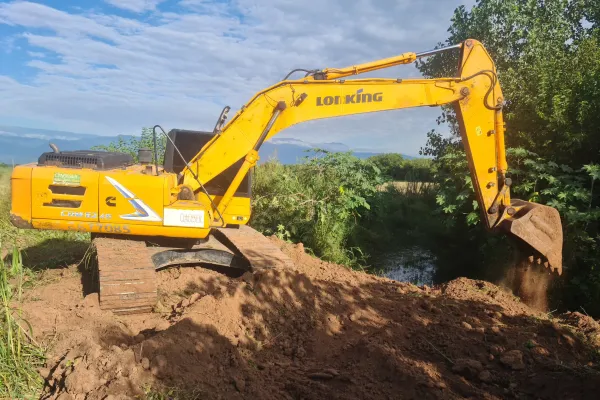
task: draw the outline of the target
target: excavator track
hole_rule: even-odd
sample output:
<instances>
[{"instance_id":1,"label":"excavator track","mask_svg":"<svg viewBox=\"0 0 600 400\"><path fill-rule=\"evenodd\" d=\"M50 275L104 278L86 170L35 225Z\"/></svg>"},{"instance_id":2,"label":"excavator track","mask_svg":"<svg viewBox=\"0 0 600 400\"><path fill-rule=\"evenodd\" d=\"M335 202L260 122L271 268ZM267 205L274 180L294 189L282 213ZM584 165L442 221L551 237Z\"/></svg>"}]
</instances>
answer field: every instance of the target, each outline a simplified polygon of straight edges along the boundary
<instances>
[{"instance_id":1,"label":"excavator track","mask_svg":"<svg viewBox=\"0 0 600 400\"><path fill-rule=\"evenodd\" d=\"M174 265L209 264L253 271L269 269L281 269L293 266L292 260L260 233L248 226L241 226L237 228L222 228L215 230L213 235L206 242L197 244L190 248L155 246L148 246L145 240L133 240L121 237L94 237L93 242L98 255L99 289L100 308L104 310L110 310L117 314L130 314L151 312L157 301L157 270Z\"/></svg>"},{"instance_id":2,"label":"excavator track","mask_svg":"<svg viewBox=\"0 0 600 400\"><path fill-rule=\"evenodd\" d=\"M227 245L232 246L243 255L246 260L248 260L253 271L269 269L278 269L289 268L293 266L292 260L262 234L247 225L242 225L236 228L220 228L216 230L216 236Z\"/></svg>"},{"instance_id":3,"label":"excavator track","mask_svg":"<svg viewBox=\"0 0 600 400\"><path fill-rule=\"evenodd\" d=\"M98 256L99 293L100 307L104 310L110 310L118 314L129 314L150 312L156 303L157 297L156 272L144 241L127 240L108 237L97 237L92 240Z\"/></svg>"}]
</instances>

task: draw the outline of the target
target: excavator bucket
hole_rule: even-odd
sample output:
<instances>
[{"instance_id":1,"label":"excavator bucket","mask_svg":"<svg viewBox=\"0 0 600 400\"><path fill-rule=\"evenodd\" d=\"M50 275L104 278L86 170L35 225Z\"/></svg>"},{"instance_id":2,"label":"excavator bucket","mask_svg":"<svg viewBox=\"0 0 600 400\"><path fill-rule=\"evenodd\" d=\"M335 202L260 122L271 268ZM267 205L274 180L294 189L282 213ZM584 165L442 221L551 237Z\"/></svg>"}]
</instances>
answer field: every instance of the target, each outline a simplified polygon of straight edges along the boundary
<instances>
[{"instance_id":1,"label":"excavator bucket","mask_svg":"<svg viewBox=\"0 0 600 400\"><path fill-rule=\"evenodd\" d=\"M535 203L513 199L511 202L511 206L515 211L512 216L508 216L500 225L501 229L506 232L519 239L537 252L546 259L549 265L547 265L552 271L562 275L562 256L563 234L561 220L558 211L554 208Z\"/></svg>"}]
</instances>

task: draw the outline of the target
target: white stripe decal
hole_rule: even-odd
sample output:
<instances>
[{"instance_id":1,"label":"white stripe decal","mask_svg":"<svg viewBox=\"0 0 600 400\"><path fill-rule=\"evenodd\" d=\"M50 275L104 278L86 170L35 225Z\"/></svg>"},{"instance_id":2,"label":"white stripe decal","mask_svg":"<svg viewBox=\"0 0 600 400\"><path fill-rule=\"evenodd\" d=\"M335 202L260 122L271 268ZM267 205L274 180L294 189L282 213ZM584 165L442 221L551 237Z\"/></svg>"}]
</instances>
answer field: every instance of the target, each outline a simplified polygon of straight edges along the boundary
<instances>
[{"instance_id":1,"label":"white stripe decal","mask_svg":"<svg viewBox=\"0 0 600 400\"><path fill-rule=\"evenodd\" d=\"M121 215L120 218L127 220L149 221L154 222L162 221L161 217L153 210L141 200L136 197L133 193L113 178L106 176L106 178L125 199L133 206L136 211L135 213Z\"/></svg>"}]
</instances>

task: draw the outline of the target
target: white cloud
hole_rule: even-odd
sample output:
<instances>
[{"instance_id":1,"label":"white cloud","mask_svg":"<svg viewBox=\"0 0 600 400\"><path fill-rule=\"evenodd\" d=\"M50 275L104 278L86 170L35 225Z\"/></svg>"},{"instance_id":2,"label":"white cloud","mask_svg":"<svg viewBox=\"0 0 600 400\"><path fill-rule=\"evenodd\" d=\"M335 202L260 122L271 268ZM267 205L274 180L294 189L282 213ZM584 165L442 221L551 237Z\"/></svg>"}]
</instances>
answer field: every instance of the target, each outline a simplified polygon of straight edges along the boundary
<instances>
[{"instance_id":1,"label":"white cloud","mask_svg":"<svg viewBox=\"0 0 600 400\"><path fill-rule=\"evenodd\" d=\"M52 30L58 35L67 37L71 37L75 35L92 35L96 37L108 40L114 40L118 38L118 34L112 29L83 16L70 14L41 4L20 1L16 2L0 4L0 23L28 28L44 28Z\"/></svg>"},{"instance_id":2,"label":"white cloud","mask_svg":"<svg viewBox=\"0 0 600 400\"><path fill-rule=\"evenodd\" d=\"M65 136L53 136L51 137L47 135L42 134L28 133L18 133L0 130L0 136L4 136L25 138L45 140L54 139L71 141L75 140L79 140L80 138L69 137Z\"/></svg>"},{"instance_id":3,"label":"white cloud","mask_svg":"<svg viewBox=\"0 0 600 400\"><path fill-rule=\"evenodd\" d=\"M8 36L0 39L0 48L1 46L3 52L9 54L13 52L14 50L18 50L19 48L20 47L15 44L17 38L10 36Z\"/></svg>"},{"instance_id":4,"label":"white cloud","mask_svg":"<svg viewBox=\"0 0 600 400\"><path fill-rule=\"evenodd\" d=\"M33 58L43 58L47 55L45 53L41 52L28 51L28 55Z\"/></svg>"},{"instance_id":5,"label":"white cloud","mask_svg":"<svg viewBox=\"0 0 600 400\"><path fill-rule=\"evenodd\" d=\"M154 10L158 4L166 0L103 0L107 3L119 8L139 13L150 10Z\"/></svg>"},{"instance_id":6,"label":"white cloud","mask_svg":"<svg viewBox=\"0 0 600 400\"><path fill-rule=\"evenodd\" d=\"M155 11L148 21L89 11L70 13L39 4L21 1L0 4L0 22L21 28L20 40L33 53L26 65L35 69L35 74L24 83L0 74L0 118L19 117L74 131L107 134L139 132L140 127L159 123L169 128L211 129L223 105L231 105L234 111L260 90L278 81L293 68L342 67L410 51L428 50L446 37L446 31L453 9L463 1L433 0L356 0L349 6L345 0L260 0L237 0L230 2L213 2L205 0L180 0L178 12ZM425 141L425 132L434 127L438 109L427 109L380 113L312 122L294 127L282 133L281 137L295 137L310 142L339 141L355 146L386 149L415 154ZM159 1L119 1L120 7L140 11L152 9ZM414 67L398 67L386 71L385 76L415 76L417 72ZM50 56L42 59L33 55L42 52Z\"/></svg>"}]
</instances>

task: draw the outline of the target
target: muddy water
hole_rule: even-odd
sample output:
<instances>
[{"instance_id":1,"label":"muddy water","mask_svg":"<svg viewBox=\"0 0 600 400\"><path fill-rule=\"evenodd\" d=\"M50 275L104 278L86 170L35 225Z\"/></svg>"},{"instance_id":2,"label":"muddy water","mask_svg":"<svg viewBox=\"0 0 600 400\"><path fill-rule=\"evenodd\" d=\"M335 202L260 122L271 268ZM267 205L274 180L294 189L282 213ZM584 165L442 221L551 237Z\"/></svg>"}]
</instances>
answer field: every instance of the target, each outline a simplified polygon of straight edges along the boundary
<instances>
[{"instance_id":1,"label":"muddy water","mask_svg":"<svg viewBox=\"0 0 600 400\"><path fill-rule=\"evenodd\" d=\"M376 259L371 263L379 268L379 275L398 281L411 283L419 286L426 285L431 286L435 283L441 283L436 275L438 264L434 255L427 250L417 246L387 252ZM523 262L523 264L509 268L505 271L505 275L498 281L492 282L511 291L530 307L538 311L547 312L549 303L548 291L552 281L552 276L547 270L540 266Z\"/></svg>"},{"instance_id":2,"label":"muddy water","mask_svg":"<svg viewBox=\"0 0 600 400\"><path fill-rule=\"evenodd\" d=\"M398 281L411 283L417 285L433 285L436 269L436 259L431 253L424 249L416 246L390 252L383 255L376 259L373 264L378 266L382 270L380 274L388 278Z\"/></svg>"}]
</instances>

